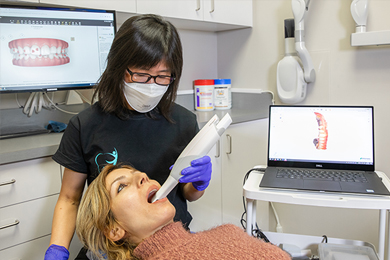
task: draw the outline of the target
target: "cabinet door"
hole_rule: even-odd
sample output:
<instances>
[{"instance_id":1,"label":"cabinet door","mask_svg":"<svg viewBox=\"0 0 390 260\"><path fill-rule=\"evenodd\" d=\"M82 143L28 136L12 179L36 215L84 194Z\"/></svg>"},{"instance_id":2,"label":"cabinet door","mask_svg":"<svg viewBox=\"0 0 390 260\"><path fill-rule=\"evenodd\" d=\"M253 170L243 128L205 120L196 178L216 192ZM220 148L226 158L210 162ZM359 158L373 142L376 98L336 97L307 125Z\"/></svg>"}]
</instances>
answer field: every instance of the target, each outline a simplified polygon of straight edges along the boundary
<instances>
[{"instance_id":1,"label":"cabinet door","mask_svg":"<svg viewBox=\"0 0 390 260\"><path fill-rule=\"evenodd\" d=\"M235 1L229 0L203 0L204 21L214 22L221 23L238 25L249 26L253 26L253 13L252 0L239 0Z\"/></svg>"},{"instance_id":2,"label":"cabinet door","mask_svg":"<svg viewBox=\"0 0 390 260\"><path fill-rule=\"evenodd\" d=\"M15 259L22 260L42 260L49 245L50 241L50 234L41 238L33 240L29 242L14 246L4 250L0 250L0 259L5 260L17 260ZM73 257L68 259L74 259Z\"/></svg>"},{"instance_id":3,"label":"cabinet door","mask_svg":"<svg viewBox=\"0 0 390 260\"><path fill-rule=\"evenodd\" d=\"M0 208L0 226L2 227L0 230L0 251L6 248L22 243L50 234L54 208L58 198L58 195L54 195L26 202L6 207Z\"/></svg>"},{"instance_id":4,"label":"cabinet door","mask_svg":"<svg viewBox=\"0 0 390 260\"><path fill-rule=\"evenodd\" d=\"M54 4L58 5L71 6L96 9L114 10L124 12L136 13L136 0L113 0L109 1L103 0L40 0L40 3Z\"/></svg>"},{"instance_id":5,"label":"cabinet door","mask_svg":"<svg viewBox=\"0 0 390 260\"><path fill-rule=\"evenodd\" d=\"M157 14L166 17L185 19L194 20L203 20L203 16L202 1L200 0L137 0L137 13L144 14L148 13Z\"/></svg>"},{"instance_id":6,"label":"cabinet door","mask_svg":"<svg viewBox=\"0 0 390 260\"><path fill-rule=\"evenodd\" d=\"M191 214L193 219L190 225L190 231L196 232L209 229L218 225L222 224L222 196L221 192L222 188L221 175L221 166L220 145L219 141L211 150L208 155L209 155L212 161L212 178L209 185L205 191L204 195L198 200L193 202L188 202L188 209Z\"/></svg>"},{"instance_id":7,"label":"cabinet door","mask_svg":"<svg viewBox=\"0 0 390 260\"><path fill-rule=\"evenodd\" d=\"M0 208L25 201L39 198L59 193L61 184L60 166L49 157L44 158L14 163L6 164L0 166L0 191Z\"/></svg>"},{"instance_id":8,"label":"cabinet door","mask_svg":"<svg viewBox=\"0 0 390 260\"><path fill-rule=\"evenodd\" d=\"M268 119L264 119L244 123L234 124L229 127L221 138L222 147L221 151L222 161L222 197L223 223L231 223L241 227L240 221L241 216L244 211L243 202L243 182L245 174L256 165L266 164L267 144L267 131Z\"/></svg>"}]
</instances>

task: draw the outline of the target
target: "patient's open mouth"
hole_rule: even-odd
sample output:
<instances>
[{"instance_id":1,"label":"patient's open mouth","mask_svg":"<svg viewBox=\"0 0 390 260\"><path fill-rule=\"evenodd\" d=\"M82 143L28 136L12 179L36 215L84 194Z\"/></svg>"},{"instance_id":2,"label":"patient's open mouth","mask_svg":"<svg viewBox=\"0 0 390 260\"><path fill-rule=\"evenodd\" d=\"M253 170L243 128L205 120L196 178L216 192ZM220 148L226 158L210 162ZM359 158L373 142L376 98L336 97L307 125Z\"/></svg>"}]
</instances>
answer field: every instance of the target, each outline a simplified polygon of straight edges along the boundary
<instances>
[{"instance_id":1,"label":"patient's open mouth","mask_svg":"<svg viewBox=\"0 0 390 260\"><path fill-rule=\"evenodd\" d=\"M156 194L157 190L158 189L154 189L150 191L148 195L148 203L152 203L152 199L155 194Z\"/></svg>"}]
</instances>

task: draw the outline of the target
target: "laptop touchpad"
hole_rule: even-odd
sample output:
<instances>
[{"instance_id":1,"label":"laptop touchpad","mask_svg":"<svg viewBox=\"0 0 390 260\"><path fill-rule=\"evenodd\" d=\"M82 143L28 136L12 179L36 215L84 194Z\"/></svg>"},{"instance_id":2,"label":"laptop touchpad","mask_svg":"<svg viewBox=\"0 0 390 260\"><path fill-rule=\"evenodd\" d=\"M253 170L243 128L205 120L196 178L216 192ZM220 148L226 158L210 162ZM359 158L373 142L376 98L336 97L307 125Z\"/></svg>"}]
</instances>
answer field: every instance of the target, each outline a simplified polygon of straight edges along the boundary
<instances>
[{"instance_id":1,"label":"laptop touchpad","mask_svg":"<svg viewBox=\"0 0 390 260\"><path fill-rule=\"evenodd\" d=\"M326 181L322 180L304 180L304 189L324 191L340 191L341 189L339 182Z\"/></svg>"}]
</instances>

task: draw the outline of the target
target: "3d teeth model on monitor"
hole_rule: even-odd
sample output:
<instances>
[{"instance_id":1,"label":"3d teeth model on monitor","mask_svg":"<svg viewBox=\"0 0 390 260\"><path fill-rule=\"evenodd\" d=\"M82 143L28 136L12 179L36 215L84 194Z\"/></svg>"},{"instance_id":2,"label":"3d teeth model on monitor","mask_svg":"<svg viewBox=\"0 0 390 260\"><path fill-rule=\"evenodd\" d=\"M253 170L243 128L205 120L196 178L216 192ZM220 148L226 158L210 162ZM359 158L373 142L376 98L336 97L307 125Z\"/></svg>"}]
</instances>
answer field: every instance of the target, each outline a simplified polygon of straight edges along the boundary
<instances>
[{"instance_id":1,"label":"3d teeth model on monitor","mask_svg":"<svg viewBox=\"0 0 390 260\"><path fill-rule=\"evenodd\" d=\"M323 115L319 113L315 112L314 112L316 116L316 119L318 123L319 136L313 140L314 146L315 144L316 149L321 150L325 150L327 149L328 133L327 127L327 123Z\"/></svg>"},{"instance_id":2,"label":"3d teeth model on monitor","mask_svg":"<svg viewBox=\"0 0 390 260\"><path fill-rule=\"evenodd\" d=\"M10 49L11 54L13 54L13 64L17 66L33 67L40 66L54 66L66 64L70 62L70 59L67 54L69 44L65 41L57 39L47 38L24 38L10 41L8 45Z\"/></svg>"}]
</instances>

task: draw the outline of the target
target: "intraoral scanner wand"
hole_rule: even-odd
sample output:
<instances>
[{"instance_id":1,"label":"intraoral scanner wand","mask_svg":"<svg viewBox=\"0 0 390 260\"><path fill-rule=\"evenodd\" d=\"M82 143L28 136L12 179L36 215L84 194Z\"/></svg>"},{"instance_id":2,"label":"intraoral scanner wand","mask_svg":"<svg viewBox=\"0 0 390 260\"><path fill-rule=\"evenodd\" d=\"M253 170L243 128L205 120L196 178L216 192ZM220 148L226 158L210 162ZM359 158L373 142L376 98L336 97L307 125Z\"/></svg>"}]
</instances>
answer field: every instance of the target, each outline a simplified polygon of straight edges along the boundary
<instances>
[{"instance_id":1,"label":"intraoral scanner wand","mask_svg":"<svg viewBox=\"0 0 390 260\"><path fill-rule=\"evenodd\" d=\"M182 152L174 164L169 176L160 189L156 193L153 197L151 201L152 203L158 200L166 197L174 188L178 183L181 176L181 171L185 168L191 166L191 161L195 159L200 158L204 156L208 153L228 127L232 122L232 120L229 114L227 114L219 121L218 115L214 115L202 129L198 133L191 141Z\"/></svg>"}]
</instances>

